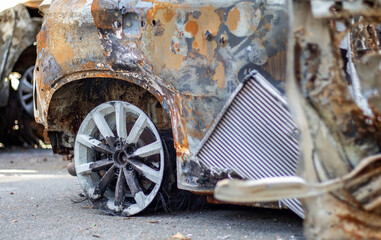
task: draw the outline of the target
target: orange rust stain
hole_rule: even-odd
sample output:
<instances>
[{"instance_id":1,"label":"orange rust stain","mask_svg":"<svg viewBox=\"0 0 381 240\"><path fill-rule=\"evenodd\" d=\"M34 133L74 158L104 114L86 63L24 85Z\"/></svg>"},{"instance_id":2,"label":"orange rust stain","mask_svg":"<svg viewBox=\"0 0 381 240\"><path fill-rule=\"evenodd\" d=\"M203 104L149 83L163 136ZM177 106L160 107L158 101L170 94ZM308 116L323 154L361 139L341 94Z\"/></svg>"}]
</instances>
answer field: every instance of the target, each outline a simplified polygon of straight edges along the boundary
<instances>
[{"instance_id":1,"label":"orange rust stain","mask_svg":"<svg viewBox=\"0 0 381 240\"><path fill-rule=\"evenodd\" d=\"M64 63L67 63L75 57L75 53L73 47L69 44L67 39L57 38L55 39L51 39L50 43L50 47L53 55L57 62L60 66L64 65ZM59 33L55 36L62 36L65 34L61 34ZM49 34L51 36L56 34Z\"/></svg>"},{"instance_id":2,"label":"orange rust stain","mask_svg":"<svg viewBox=\"0 0 381 240\"><path fill-rule=\"evenodd\" d=\"M183 143L179 144L175 144L176 154L177 157L185 159L183 158L184 156L185 154L189 154L189 149L185 147L182 146Z\"/></svg>"},{"instance_id":3,"label":"orange rust stain","mask_svg":"<svg viewBox=\"0 0 381 240\"><path fill-rule=\"evenodd\" d=\"M198 26L197 22L193 21L188 21L185 26L185 31L191 34L192 38L193 37L197 34L198 30Z\"/></svg>"},{"instance_id":4,"label":"orange rust stain","mask_svg":"<svg viewBox=\"0 0 381 240\"><path fill-rule=\"evenodd\" d=\"M149 10L147 13L147 19L148 23L152 23L152 20L160 21L163 26L164 31L162 35L158 36L153 35L155 31L154 29L155 27L150 24L148 24L145 38L149 39L148 43L145 48L145 52L149 57L150 61L153 65L153 69L155 74L159 74L163 68L180 69L181 66L184 60L184 55L178 55L171 51L171 45L172 37L177 29L176 27L175 20L172 15L171 21L167 22L165 20L168 14L168 8L172 9L171 11L175 12L175 4L171 3L157 3L154 8ZM176 44L174 48L178 47Z\"/></svg>"},{"instance_id":5,"label":"orange rust stain","mask_svg":"<svg viewBox=\"0 0 381 240\"><path fill-rule=\"evenodd\" d=\"M38 52L40 52L46 47L47 41L47 31L44 31L42 28L41 31L38 33L37 38L37 46Z\"/></svg>"},{"instance_id":6,"label":"orange rust stain","mask_svg":"<svg viewBox=\"0 0 381 240\"><path fill-rule=\"evenodd\" d=\"M185 121L183 117L181 116L182 108L185 104L181 104L183 100L183 98L181 95L177 94L178 95L167 95L168 99L166 100L171 103L170 106L171 117L174 146L176 150L176 154L178 158L182 158L184 161L184 155L189 154L188 144L187 137L185 133L187 132L186 130Z\"/></svg>"},{"instance_id":7,"label":"orange rust stain","mask_svg":"<svg viewBox=\"0 0 381 240\"><path fill-rule=\"evenodd\" d=\"M214 59L214 55L217 44L215 40L210 41L205 38L204 34L207 30L213 35L211 36L216 36L220 26L221 22L219 17L215 10L215 8L211 6L206 6L198 8L201 13L200 17L197 19L190 18L190 22L192 19L198 23L198 34L196 34L194 42L192 46L196 50L202 55L206 56L208 64L211 64Z\"/></svg>"},{"instance_id":8,"label":"orange rust stain","mask_svg":"<svg viewBox=\"0 0 381 240\"><path fill-rule=\"evenodd\" d=\"M227 20L228 28L229 26L230 31L233 31L237 29L240 19L240 12L237 7L234 7L229 13Z\"/></svg>"},{"instance_id":9,"label":"orange rust stain","mask_svg":"<svg viewBox=\"0 0 381 240\"><path fill-rule=\"evenodd\" d=\"M147 20L150 22L155 19L156 20L155 18L167 20L165 21L170 22L175 14L175 10L178 6L178 4L174 4L173 2L157 2L152 9L148 10L147 13ZM158 12L162 12L160 14L160 16L158 16ZM154 2L152 1L147 1L150 2Z\"/></svg>"},{"instance_id":10,"label":"orange rust stain","mask_svg":"<svg viewBox=\"0 0 381 240\"><path fill-rule=\"evenodd\" d=\"M92 16L94 20L94 23L97 28L107 29L111 29L112 27L109 23L108 18L109 14L105 14L105 9L103 8L102 7L99 2L101 0L94 0L92 3L91 8Z\"/></svg>"},{"instance_id":11,"label":"orange rust stain","mask_svg":"<svg viewBox=\"0 0 381 240\"><path fill-rule=\"evenodd\" d=\"M188 143L186 135L183 133L186 133L186 127L185 129L184 124L182 121L177 123L179 124L176 126L172 126L172 127L174 134L174 144L176 151L177 158L178 157L183 158L185 154L189 154ZM176 118L176 116L173 117Z\"/></svg>"},{"instance_id":12,"label":"orange rust stain","mask_svg":"<svg viewBox=\"0 0 381 240\"><path fill-rule=\"evenodd\" d=\"M92 18L93 16L95 26L99 28L103 26L100 26L100 25L102 22L102 18L100 12L102 11L100 6L98 0L94 0L91 6Z\"/></svg>"},{"instance_id":13,"label":"orange rust stain","mask_svg":"<svg viewBox=\"0 0 381 240\"><path fill-rule=\"evenodd\" d=\"M88 61L82 65L82 68L85 69L94 69L96 67L94 63L95 62Z\"/></svg>"},{"instance_id":14,"label":"orange rust stain","mask_svg":"<svg viewBox=\"0 0 381 240\"><path fill-rule=\"evenodd\" d=\"M166 22L170 22L174 16L175 15L175 11L173 9L169 8L167 8L164 13L164 18Z\"/></svg>"},{"instance_id":15,"label":"orange rust stain","mask_svg":"<svg viewBox=\"0 0 381 240\"><path fill-rule=\"evenodd\" d=\"M47 15L46 31L41 30L38 41L38 47L40 52L44 47L48 54L53 55L54 59L63 74L70 72L74 69L79 70L95 69L95 63L91 63L91 59L95 56L102 56L103 52L104 52L95 29L90 29L86 32L78 32L76 28L79 27L74 24L66 23L60 21L60 18L53 15ZM86 1L81 0L74 3L73 8L81 8ZM93 0L92 10L97 9L98 0ZM78 59L90 60L84 64L79 64ZM75 66L70 64L75 62ZM62 5L62 2L58 3Z\"/></svg>"},{"instance_id":16,"label":"orange rust stain","mask_svg":"<svg viewBox=\"0 0 381 240\"><path fill-rule=\"evenodd\" d=\"M161 26L164 30L160 36L154 36L155 27L150 24L147 25L147 30L144 34L144 39L150 39L145 47L144 51L153 66L154 73L157 74L161 72L163 68L172 69L180 69L181 66L186 57L182 54L175 54L171 49L172 37L176 36L182 39L181 32L182 29L178 29L175 21L176 17L171 15L176 13L179 6L173 3L155 3L155 7L147 11L147 21L150 23L154 20L158 22L160 21ZM215 59L215 52L217 47L217 43L215 39L209 40L205 39L204 32L209 31L214 38L217 34L221 23L221 19L216 12L214 6L204 6L196 9L201 12L199 19L192 18L194 17L189 15L189 20L185 25L183 30L189 33L189 36L194 38L192 46L195 51L206 57L208 64L212 64ZM181 5L181 9L186 12L189 12L193 9L187 5ZM171 13L168 12L170 8Z\"/></svg>"},{"instance_id":17,"label":"orange rust stain","mask_svg":"<svg viewBox=\"0 0 381 240\"><path fill-rule=\"evenodd\" d=\"M215 69L215 73L213 77L213 79L217 81L217 83L218 87L222 89L223 88L225 87L226 81L225 72L225 68L222 62L218 62L218 64L216 68Z\"/></svg>"}]
</instances>

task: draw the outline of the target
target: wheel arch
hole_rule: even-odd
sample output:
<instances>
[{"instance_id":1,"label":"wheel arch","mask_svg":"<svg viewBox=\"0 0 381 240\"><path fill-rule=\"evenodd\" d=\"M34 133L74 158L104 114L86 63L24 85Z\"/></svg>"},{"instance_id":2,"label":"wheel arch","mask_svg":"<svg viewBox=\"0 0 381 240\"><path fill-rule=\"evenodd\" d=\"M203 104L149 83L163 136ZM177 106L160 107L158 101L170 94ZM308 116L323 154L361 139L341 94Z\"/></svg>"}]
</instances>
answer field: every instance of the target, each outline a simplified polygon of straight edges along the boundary
<instances>
[{"instance_id":1,"label":"wheel arch","mask_svg":"<svg viewBox=\"0 0 381 240\"><path fill-rule=\"evenodd\" d=\"M79 128L81 123L88 113L97 106L102 103L114 100L118 100L128 102L140 108L152 119L159 131L168 137L173 138L172 134L170 114L165 106L165 100L161 97L135 83L123 79L111 77L91 77L87 78L80 78L64 83L58 88L53 93L48 101L46 120L45 119L49 137L52 143L53 150L58 153L65 152L73 143L74 137ZM70 141L68 136L62 136L67 135L72 136Z\"/></svg>"}]
</instances>

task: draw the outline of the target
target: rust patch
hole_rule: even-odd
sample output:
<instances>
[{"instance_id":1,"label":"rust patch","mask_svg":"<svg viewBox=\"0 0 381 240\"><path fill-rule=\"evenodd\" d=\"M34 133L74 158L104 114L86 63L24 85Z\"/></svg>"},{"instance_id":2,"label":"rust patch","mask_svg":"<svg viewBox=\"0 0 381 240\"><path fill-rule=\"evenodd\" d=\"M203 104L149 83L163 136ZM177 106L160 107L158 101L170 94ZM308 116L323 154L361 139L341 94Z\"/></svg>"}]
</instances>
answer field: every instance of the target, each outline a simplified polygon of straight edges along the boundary
<instances>
[{"instance_id":1,"label":"rust patch","mask_svg":"<svg viewBox=\"0 0 381 240\"><path fill-rule=\"evenodd\" d=\"M169 101L173 102L174 107L173 105L171 109L170 108L171 113L172 123L172 129L174 140L174 146L176 150L176 154L178 158L181 158L185 162L184 155L189 154L188 144L188 140L186 135L185 120L182 116L181 114L182 110L181 102L181 96L177 95L176 95Z\"/></svg>"},{"instance_id":2,"label":"rust patch","mask_svg":"<svg viewBox=\"0 0 381 240\"><path fill-rule=\"evenodd\" d=\"M234 7L229 13L227 20L227 23L230 30L233 31L237 29L239 21L240 21L240 12L237 7Z\"/></svg>"},{"instance_id":3,"label":"rust patch","mask_svg":"<svg viewBox=\"0 0 381 240\"><path fill-rule=\"evenodd\" d=\"M218 82L217 84L219 88L224 88L226 83L225 70L225 68L222 62L218 62L218 64L216 68L215 69L215 73L213 79L217 81Z\"/></svg>"},{"instance_id":4,"label":"rust patch","mask_svg":"<svg viewBox=\"0 0 381 240\"><path fill-rule=\"evenodd\" d=\"M100 0L95 0L92 2L91 9L92 14L94 21L94 22L97 28L106 29L112 29L112 25L109 23L113 22L114 18L118 16L111 14L106 13L111 10L106 10L105 6L101 6L108 3L108 2ZM108 6L109 9L116 8L116 6ZM112 10L110 11L115 11L113 10Z\"/></svg>"},{"instance_id":5,"label":"rust patch","mask_svg":"<svg viewBox=\"0 0 381 240\"><path fill-rule=\"evenodd\" d=\"M153 41L149 41L144 51L147 56L153 64L153 71L155 74L159 74L163 68L180 69L182 64L184 60L184 56L180 54L176 54L171 51L171 45L176 52L179 50L179 46L175 44L172 44L172 38L174 34L177 30L174 16L171 17L171 21L167 21L173 12L174 15L176 9L173 3L157 3L155 7L147 12L147 17L148 25L147 32L145 32L146 36L144 38L150 39ZM161 22L162 27L166 30L159 36L155 35L156 27L151 24L153 21L157 22ZM170 14L168 9L172 9ZM162 19L164 21L160 21Z\"/></svg>"},{"instance_id":6,"label":"rust patch","mask_svg":"<svg viewBox=\"0 0 381 240\"><path fill-rule=\"evenodd\" d=\"M37 48L38 52L40 52L46 47L47 39L47 33L46 28L43 27L39 33L38 32L37 39Z\"/></svg>"},{"instance_id":7,"label":"rust patch","mask_svg":"<svg viewBox=\"0 0 381 240\"><path fill-rule=\"evenodd\" d=\"M161 2L159 3L155 3L155 6L151 9L147 11L147 20L150 22L156 18L158 17L158 12L161 12L162 15L160 16L167 22L171 21L174 15L175 15L175 11L172 9L176 9L178 6L178 5L171 2ZM145 0L148 2L155 2L153 1L149 1Z\"/></svg>"},{"instance_id":8,"label":"rust patch","mask_svg":"<svg viewBox=\"0 0 381 240\"><path fill-rule=\"evenodd\" d=\"M52 44L52 53L57 61L59 65L62 65L67 61L74 58L75 54L73 49L68 43L66 40L61 40L56 39L55 43Z\"/></svg>"},{"instance_id":9,"label":"rust patch","mask_svg":"<svg viewBox=\"0 0 381 240\"><path fill-rule=\"evenodd\" d=\"M166 22L170 22L175 15L175 11L173 9L169 8L167 8L163 15Z\"/></svg>"},{"instance_id":10,"label":"rust patch","mask_svg":"<svg viewBox=\"0 0 381 240\"><path fill-rule=\"evenodd\" d=\"M193 37L197 34L198 30L198 26L197 22L193 21L188 21L185 26L185 31L191 34L192 38Z\"/></svg>"},{"instance_id":11,"label":"rust patch","mask_svg":"<svg viewBox=\"0 0 381 240\"><path fill-rule=\"evenodd\" d=\"M214 52L217 47L216 41L209 41L205 38L204 34L206 31L210 32L215 37L217 33L221 24L220 19L214 8L211 6L208 6L199 8L201 14L198 20L194 19L198 24L198 30L199 28L198 34L195 35L195 39L192 46L196 48L194 49L202 55L206 56L208 63L210 64L214 58Z\"/></svg>"}]
</instances>

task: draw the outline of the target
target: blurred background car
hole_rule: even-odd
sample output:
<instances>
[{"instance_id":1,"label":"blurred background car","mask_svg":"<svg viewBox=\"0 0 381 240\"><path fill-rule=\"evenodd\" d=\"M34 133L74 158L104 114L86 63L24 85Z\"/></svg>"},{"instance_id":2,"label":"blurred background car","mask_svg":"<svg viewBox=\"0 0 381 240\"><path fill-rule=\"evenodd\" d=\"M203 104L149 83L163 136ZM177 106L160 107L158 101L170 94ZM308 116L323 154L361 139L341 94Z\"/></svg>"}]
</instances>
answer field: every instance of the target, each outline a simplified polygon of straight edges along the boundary
<instances>
[{"instance_id":1,"label":"blurred background car","mask_svg":"<svg viewBox=\"0 0 381 240\"><path fill-rule=\"evenodd\" d=\"M33 115L33 74L36 57L36 51L35 42L36 36L41 27L42 17L38 11L38 6L42 1L36 0L24 1L7 1L7 3L2 3L0 9L0 50L0 133L0 142L1 146L8 145L27 145L38 146L43 138L43 128L35 122Z\"/></svg>"}]
</instances>

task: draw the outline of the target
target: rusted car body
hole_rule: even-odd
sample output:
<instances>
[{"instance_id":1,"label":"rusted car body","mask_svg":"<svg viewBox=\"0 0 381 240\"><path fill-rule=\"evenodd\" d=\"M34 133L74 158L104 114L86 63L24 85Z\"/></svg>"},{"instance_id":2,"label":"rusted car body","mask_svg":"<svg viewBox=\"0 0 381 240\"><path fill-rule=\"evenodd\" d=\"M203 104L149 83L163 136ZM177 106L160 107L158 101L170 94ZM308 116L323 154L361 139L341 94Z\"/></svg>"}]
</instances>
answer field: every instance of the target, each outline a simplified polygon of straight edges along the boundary
<instances>
[{"instance_id":1,"label":"rusted car body","mask_svg":"<svg viewBox=\"0 0 381 240\"><path fill-rule=\"evenodd\" d=\"M40 29L42 18L38 13L38 6L42 1L35 0L33 1L11 1L3 4L0 8L0 85L0 112L2 116L0 120L0 142L5 143L16 143L23 139L21 143L25 142L33 144L38 143L37 134L32 131L38 131L38 127L32 118L33 114L32 89L32 78L33 69L36 57L36 50L34 44L36 40L36 36ZM17 80L18 83L15 92L11 87L11 77L9 76L11 72L17 72L19 76Z\"/></svg>"},{"instance_id":2,"label":"rusted car body","mask_svg":"<svg viewBox=\"0 0 381 240\"><path fill-rule=\"evenodd\" d=\"M272 178L258 181L224 181L219 184L215 194L223 199L239 202L237 194L241 195L241 201L267 201L293 197L302 198L305 214L304 234L309 239L381 239L381 207L380 168L381 164L380 147L380 94L381 72L380 43L381 1L330 1L314 0L310 1L296 0L289 3L288 13L290 17L290 32L288 40L288 58L287 89L288 99L301 133L301 142L302 155L298 171L301 177Z\"/></svg>"},{"instance_id":3,"label":"rusted car body","mask_svg":"<svg viewBox=\"0 0 381 240\"><path fill-rule=\"evenodd\" d=\"M230 0L190 1L177 1L57 0L43 3L40 8L44 15L43 24L37 38L37 59L34 84L35 119L47 129L54 151L63 154L74 154L76 172L87 194L99 207L115 213L130 215L136 212L133 207L123 210L118 207L124 199L122 195L129 191L139 206L139 187L125 168L130 168L153 182L163 175L161 167L157 168L157 178L142 170L144 167L131 158L153 154L158 155L157 165L162 166L162 143L156 135L155 125L160 135L172 137L176 156L177 187L202 194L212 194L217 180L229 177L249 179L274 176L285 176L294 175L298 157L298 132L284 102L288 23L285 0L241 1ZM135 149L138 144L138 128L143 131L145 125L154 136L155 142L144 146L144 152ZM300 215L303 215L299 202L294 199L278 203L280 207L288 206ZM107 194L108 187L113 180L114 202L98 200ZM125 129L125 114L144 116L134 118L135 123ZM124 179L128 182L128 188L121 186ZM156 192L156 185L149 189ZM116 176L111 172L115 168Z\"/></svg>"}]
</instances>

